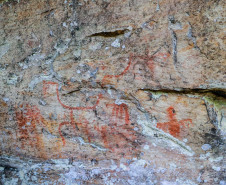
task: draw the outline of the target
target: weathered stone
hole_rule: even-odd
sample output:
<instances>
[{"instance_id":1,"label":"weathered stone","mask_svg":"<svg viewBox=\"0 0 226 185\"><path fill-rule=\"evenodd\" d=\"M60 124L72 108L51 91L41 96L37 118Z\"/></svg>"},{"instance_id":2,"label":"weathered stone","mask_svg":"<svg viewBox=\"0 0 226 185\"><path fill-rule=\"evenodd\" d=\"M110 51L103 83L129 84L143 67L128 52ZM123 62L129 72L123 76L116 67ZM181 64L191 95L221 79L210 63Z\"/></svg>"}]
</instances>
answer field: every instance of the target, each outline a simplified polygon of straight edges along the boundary
<instances>
[{"instance_id":1,"label":"weathered stone","mask_svg":"<svg viewBox=\"0 0 226 185\"><path fill-rule=\"evenodd\" d=\"M120 1L98 0L63 0L0 1L0 152L0 183L5 184L161 184L225 184L225 139L226 127L225 74L224 11L225 5L223 1L165 0L130 0Z\"/></svg>"}]
</instances>

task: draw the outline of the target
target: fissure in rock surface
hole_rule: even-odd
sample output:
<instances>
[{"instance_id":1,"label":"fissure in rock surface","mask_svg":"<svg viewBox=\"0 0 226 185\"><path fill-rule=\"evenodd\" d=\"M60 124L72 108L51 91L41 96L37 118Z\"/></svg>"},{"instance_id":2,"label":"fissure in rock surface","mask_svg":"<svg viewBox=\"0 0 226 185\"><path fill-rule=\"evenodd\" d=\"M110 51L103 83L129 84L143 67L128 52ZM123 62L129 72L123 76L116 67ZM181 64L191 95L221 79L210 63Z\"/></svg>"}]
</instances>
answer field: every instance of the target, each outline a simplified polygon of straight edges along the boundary
<instances>
[{"instance_id":1,"label":"fissure in rock surface","mask_svg":"<svg viewBox=\"0 0 226 185\"><path fill-rule=\"evenodd\" d=\"M99 0L0 0L0 184L130 184L171 185L216 184L225 185L225 135L226 131L225 70L225 3L221 0L216 1L174 0L127 0L121 1Z\"/></svg>"}]
</instances>

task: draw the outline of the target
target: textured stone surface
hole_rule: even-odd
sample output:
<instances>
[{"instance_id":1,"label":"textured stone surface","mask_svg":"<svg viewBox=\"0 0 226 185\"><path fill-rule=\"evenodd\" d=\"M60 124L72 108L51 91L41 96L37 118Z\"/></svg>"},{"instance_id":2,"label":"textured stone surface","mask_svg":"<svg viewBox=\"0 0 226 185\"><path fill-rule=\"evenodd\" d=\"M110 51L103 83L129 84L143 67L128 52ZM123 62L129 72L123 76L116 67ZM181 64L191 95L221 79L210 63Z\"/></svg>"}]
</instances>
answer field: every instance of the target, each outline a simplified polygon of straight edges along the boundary
<instances>
[{"instance_id":1,"label":"textured stone surface","mask_svg":"<svg viewBox=\"0 0 226 185\"><path fill-rule=\"evenodd\" d=\"M225 3L221 0L211 1L179 0L127 0L121 1L99 0L44 0L12 1L0 1L0 153L0 184L162 184L225 184L225 135L226 131L225 82L225 10Z\"/></svg>"}]
</instances>

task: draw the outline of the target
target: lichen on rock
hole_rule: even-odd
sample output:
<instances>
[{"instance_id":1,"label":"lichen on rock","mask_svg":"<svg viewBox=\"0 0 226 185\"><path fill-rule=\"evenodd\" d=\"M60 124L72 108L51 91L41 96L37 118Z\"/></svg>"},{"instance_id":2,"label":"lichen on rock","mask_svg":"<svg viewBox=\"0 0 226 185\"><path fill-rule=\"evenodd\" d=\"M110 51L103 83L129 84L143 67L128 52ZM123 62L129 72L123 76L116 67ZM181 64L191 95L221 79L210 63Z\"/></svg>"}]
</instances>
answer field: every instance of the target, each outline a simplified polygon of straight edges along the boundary
<instances>
[{"instance_id":1,"label":"lichen on rock","mask_svg":"<svg viewBox=\"0 0 226 185\"><path fill-rule=\"evenodd\" d=\"M224 174L225 170L225 136L226 132L225 91L225 52L223 19L224 20L224 1L152 0L130 0L120 1L98 0L42 0L24 0L14 1L0 0L0 146L0 184L164 184L225 184Z\"/></svg>"}]
</instances>

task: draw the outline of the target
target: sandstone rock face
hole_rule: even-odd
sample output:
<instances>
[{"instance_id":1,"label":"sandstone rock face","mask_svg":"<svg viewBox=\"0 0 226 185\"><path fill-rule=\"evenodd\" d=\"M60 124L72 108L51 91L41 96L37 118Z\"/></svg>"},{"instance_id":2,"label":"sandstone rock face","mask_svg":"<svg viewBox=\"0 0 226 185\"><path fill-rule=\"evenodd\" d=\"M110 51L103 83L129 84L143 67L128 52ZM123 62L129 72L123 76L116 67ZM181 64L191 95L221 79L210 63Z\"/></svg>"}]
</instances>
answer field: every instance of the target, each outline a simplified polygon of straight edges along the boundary
<instances>
[{"instance_id":1,"label":"sandstone rock face","mask_svg":"<svg viewBox=\"0 0 226 185\"><path fill-rule=\"evenodd\" d=\"M172 185L215 184L226 184L225 175L225 136L226 132L225 69L225 3L221 0L204 1L186 0L125 0L121 1L99 0L18 0L0 1L0 161L0 184L129 184L133 185L148 184Z\"/></svg>"}]
</instances>

